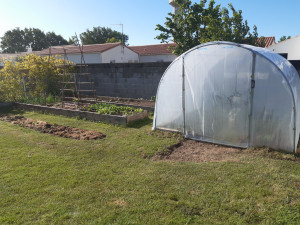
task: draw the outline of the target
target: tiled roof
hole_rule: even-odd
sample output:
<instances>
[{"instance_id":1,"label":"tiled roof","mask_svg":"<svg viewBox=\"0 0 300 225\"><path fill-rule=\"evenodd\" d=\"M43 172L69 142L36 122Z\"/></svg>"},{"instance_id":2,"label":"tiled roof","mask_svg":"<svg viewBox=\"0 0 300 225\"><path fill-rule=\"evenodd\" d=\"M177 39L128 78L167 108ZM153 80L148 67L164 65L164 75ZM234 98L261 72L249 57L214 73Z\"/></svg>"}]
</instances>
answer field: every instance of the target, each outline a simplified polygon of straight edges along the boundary
<instances>
[{"instance_id":1,"label":"tiled roof","mask_svg":"<svg viewBox=\"0 0 300 225\"><path fill-rule=\"evenodd\" d=\"M121 45L121 43L119 41L118 43L114 43L98 44L87 45L83 45L83 53L99 53L104 52L117 46ZM81 53L79 47L79 46L70 45L66 45L64 46L52 46L51 49L51 54L54 55L59 55L64 54L64 49L65 49L67 54L79 54ZM49 48L48 48L41 51L34 51L33 53L37 54L38 55L48 55L49 53Z\"/></svg>"},{"instance_id":2,"label":"tiled roof","mask_svg":"<svg viewBox=\"0 0 300 225\"><path fill-rule=\"evenodd\" d=\"M140 55L152 55L169 54L174 54L171 52L173 51L169 49L169 47L176 46L175 42L170 44L160 44L152 45L134 46L128 46L128 48L137 53Z\"/></svg>"},{"instance_id":3,"label":"tiled roof","mask_svg":"<svg viewBox=\"0 0 300 225\"><path fill-rule=\"evenodd\" d=\"M257 43L261 43L261 42L263 39L264 38L265 47L264 45L265 49L266 48L274 44L275 44L275 37L273 36L269 37L261 37L257 39Z\"/></svg>"}]
</instances>

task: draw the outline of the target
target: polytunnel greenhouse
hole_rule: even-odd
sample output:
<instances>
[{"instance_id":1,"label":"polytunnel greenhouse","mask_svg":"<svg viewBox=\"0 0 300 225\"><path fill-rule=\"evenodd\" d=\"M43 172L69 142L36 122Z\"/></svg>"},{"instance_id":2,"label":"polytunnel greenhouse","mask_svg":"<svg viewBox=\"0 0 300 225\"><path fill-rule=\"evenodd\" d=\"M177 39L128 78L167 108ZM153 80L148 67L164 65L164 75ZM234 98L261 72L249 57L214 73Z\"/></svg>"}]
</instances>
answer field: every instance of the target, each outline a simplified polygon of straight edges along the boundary
<instances>
[{"instance_id":1,"label":"polytunnel greenhouse","mask_svg":"<svg viewBox=\"0 0 300 225\"><path fill-rule=\"evenodd\" d=\"M296 152L299 137L300 123L299 107L300 87L299 76L296 70L286 59L275 53L265 49L248 45L237 44L229 42L211 42L197 46L178 57L167 69L162 77L157 91L153 129L168 130L182 132L186 138L213 143L245 148L252 146L257 147L266 146L275 149L293 153Z\"/></svg>"}]
</instances>

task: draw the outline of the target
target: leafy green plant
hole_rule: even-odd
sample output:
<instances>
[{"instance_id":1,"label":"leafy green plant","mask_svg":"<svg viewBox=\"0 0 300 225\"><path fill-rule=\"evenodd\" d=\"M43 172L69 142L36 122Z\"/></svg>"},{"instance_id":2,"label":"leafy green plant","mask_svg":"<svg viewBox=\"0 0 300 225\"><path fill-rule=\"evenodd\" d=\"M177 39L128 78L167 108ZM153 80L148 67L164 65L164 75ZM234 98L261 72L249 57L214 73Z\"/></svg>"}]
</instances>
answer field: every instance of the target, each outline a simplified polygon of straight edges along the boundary
<instances>
[{"instance_id":1,"label":"leafy green plant","mask_svg":"<svg viewBox=\"0 0 300 225\"><path fill-rule=\"evenodd\" d=\"M90 105L86 107L83 107L82 110L88 111L97 112L100 114L119 115L130 115L136 113L142 112L144 110L140 108L135 108L127 106L118 106L114 104L104 103L98 103L96 104Z\"/></svg>"}]
</instances>

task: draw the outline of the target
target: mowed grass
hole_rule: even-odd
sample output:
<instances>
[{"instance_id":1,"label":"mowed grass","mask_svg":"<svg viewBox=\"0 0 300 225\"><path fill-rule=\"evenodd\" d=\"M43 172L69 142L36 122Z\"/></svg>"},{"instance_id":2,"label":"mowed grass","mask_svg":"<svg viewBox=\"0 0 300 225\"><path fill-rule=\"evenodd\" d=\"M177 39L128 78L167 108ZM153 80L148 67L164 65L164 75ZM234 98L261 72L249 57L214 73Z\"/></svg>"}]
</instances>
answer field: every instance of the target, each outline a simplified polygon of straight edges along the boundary
<instances>
[{"instance_id":1,"label":"mowed grass","mask_svg":"<svg viewBox=\"0 0 300 225\"><path fill-rule=\"evenodd\" d=\"M300 162L295 161L270 158L261 154L250 155L239 162L219 162L191 163L154 161L146 157L165 150L169 146L178 142L179 135L151 131L152 122L149 118L128 128L57 116L26 112L24 116L53 123L103 132L108 136L104 139L93 141L81 141L57 137L0 121L0 224L300 224Z\"/></svg>"}]
</instances>

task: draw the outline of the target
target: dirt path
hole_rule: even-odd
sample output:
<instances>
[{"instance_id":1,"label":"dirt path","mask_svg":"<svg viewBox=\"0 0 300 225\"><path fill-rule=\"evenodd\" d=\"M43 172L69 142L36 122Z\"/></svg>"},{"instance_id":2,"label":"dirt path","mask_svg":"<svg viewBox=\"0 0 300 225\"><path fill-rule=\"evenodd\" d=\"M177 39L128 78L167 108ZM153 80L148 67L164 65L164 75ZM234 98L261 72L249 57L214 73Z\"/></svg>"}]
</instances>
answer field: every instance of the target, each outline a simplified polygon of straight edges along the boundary
<instances>
[{"instance_id":1,"label":"dirt path","mask_svg":"<svg viewBox=\"0 0 300 225\"><path fill-rule=\"evenodd\" d=\"M39 132L51 134L56 136L75 139L82 140L93 140L105 138L107 136L104 134L99 132L86 130L64 126L53 124L55 125L42 121L35 120L28 118L26 118L22 116L1 116L0 120L8 122L25 127L26 127L39 131Z\"/></svg>"}]
</instances>

